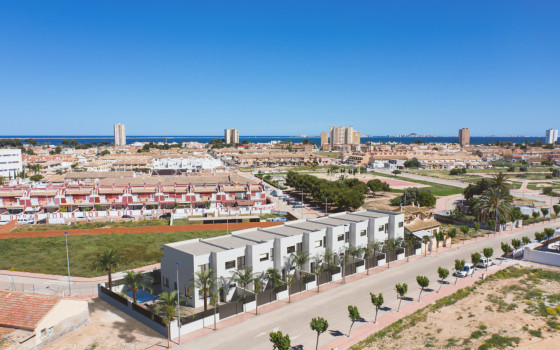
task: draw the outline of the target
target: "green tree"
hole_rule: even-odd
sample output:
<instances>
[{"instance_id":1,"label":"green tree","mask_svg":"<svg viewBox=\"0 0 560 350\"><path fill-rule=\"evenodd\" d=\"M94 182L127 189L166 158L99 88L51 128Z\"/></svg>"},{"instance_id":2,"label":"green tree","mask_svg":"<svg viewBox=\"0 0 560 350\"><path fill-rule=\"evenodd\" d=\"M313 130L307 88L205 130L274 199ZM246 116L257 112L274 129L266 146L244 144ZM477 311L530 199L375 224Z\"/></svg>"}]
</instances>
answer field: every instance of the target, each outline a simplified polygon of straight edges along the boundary
<instances>
[{"instance_id":1,"label":"green tree","mask_svg":"<svg viewBox=\"0 0 560 350\"><path fill-rule=\"evenodd\" d=\"M429 245L431 239L428 235L424 235L423 237L422 235L422 243L424 244L425 256L427 256L428 245Z\"/></svg>"},{"instance_id":2,"label":"green tree","mask_svg":"<svg viewBox=\"0 0 560 350\"><path fill-rule=\"evenodd\" d=\"M300 284L303 290L303 278L304 276L303 267L308 261L309 263L309 253L304 251L301 251L297 252L291 253L290 258L292 264L295 265L299 272L299 276Z\"/></svg>"},{"instance_id":3,"label":"green tree","mask_svg":"<svg viewBox=\"0 0 560 350\"><path fill-rule=\"evenodd\" d=\"M395 287L396 288L397 296L398 300L399 298L399 303L397 311L398 313L400 310L400 306L402 301L405 297L408 290L408 285L405 283L401 284L397 283Z\"/></svg>"},{"instance_id":4,"label":"green tree","mask_svg":"<svg viewBox=\"0 0 560 350\"><path fill-rule=\"evenodd\" d=\"M151 285L152 279L148 276L145 275L141 272L125 271L124 279L125 287L128 290L132 291L134 304L138 303L137 302L137 292L141 289L152 291Z\"/></svg>"},{"instance_id":5,"label":"green tree","mask_svg":"<svg viewBox=\"0 0 560 350\"><path fill-rule=\"evenodd\" d=\"M474 230L475 232L475 234L477 237L480 230L480 224L477 222L476 221L473 225Z\"/></svg>"},{"instance_id":6,"label":"green tree","mask_svg":"<svg viewBox=\"0 0 560 350\"><path fill-rule=\"evenodd\" d=\"M541 214L537 211L533 211L531 214L535 222L537 221L537 219L540 215Z\"/></svg>"},{"instance_id":7,"label":"green tree","mask_svg":"<svg viewBox=\"0 0 560 350\"><path fill-rule=\"evenodd\" d=\"M243 312L245 312L245 303L247 288L251 281L252 283L257 274L253 272L253 267L249 266L242 269L238 269L232 273L232 280L240 286L243 290L242 296L243 306Z\"/></svg>"},{"instance_id":8,"label":"green tree","mask_svg":"<svg viewBox=\"0 0 560 350\"><path fill-rule=\"evenodd\" d=\"M420 302L421 295L424 289L428 287L429 285L429 279L425 276L420 275L416 277L416 280L418 284L421 288L419 295L418 303L419 302Z\"/></svg>"},{"instance_id":9,"label":"green tree","mask_svg":"<svg viewBox=\"0 0 560 350\"><path fill-rule=\"evenodd\" d=\"M109 290L113 291L112 290L112 272L119 267L122 261L122 257L113 249L109 249L98 254L93 264L93 269L106 272L108 276L108 282Z\"/></svg>"},{"instance_id":10,"label":"green tree","mask_svg":"<svg viewBox=\"0 0 560 350\"><path fill-rule=\"evenodd\" d=\"M541 241L545 240L545 234L541 232L536 232L535 235L535 239L540 242Z\"/></svg>"},{"instance_id":11,"label":"green tree","mask_svg":"<svg viewBox=\"0 0 560 350\"><path fill-rule=\"evenodd\" d=\"M374 293L370 293L370 296L371 302L375 308L376 311L375 316L374 323L376 323L376 320L378 315L378 311L382 306L384 302L384 298L382 293L380 293L376 296Z\"/></svg>"},{"instance_id":12,"label":"green tree","mask_svg":"<svg viewBox=\"0 0 560 350\"><path fill-rule=\"evenodd\" d=\"M289 291L290 288L292 284L296 282L295 276L291 274L287 274L286 277L286 279L284 283L287 285L288 289L289 303L291 303L291 294Z\"/></svg>"},{"instance_id":13,"label":"green tree","mask_svg":"<svg viewBox=\"0 0 560 350\"><path fill-rule=\"evenodd\" d=\"M162 314L162 320L166 327L168 332L167 337L168 343L167 347L170 348L170 341L171 337L170 332L170 324L177 316L177 311L178 291L174 289L171 293L163 292L158 295L158 299L155 303L155 310L158 314Z\"/></svg>"},{"instance_id":14,"label":"green tree","mask_svg":"<svg viewBox=\"0 0 560 350\"><path fill-rule=\"evenodd\" d=\"M271 301L272 299L272 294L275 290L276 288L281 286L284 284L280 273L277 269L272 268L268 268L265 273L265 277L268 281L270 284L272 288L270 289L271 293Z\"/></svg>"},{"instance_id":15,"label":"green tree","mask_svg":"<svg viewBox=\"0 0 560 350\"><path fill-rule=\"evenodd\" d=\"M256 277L253 281L253 288L255 296L255 303L256 307L255 310L255 314L258 315L258 295L262 290L263 292L264 287L260 279L261 278Z\"/></svg>"},{"instance_id":16,"label":"green tree","mask_svg":"<svg viewBox=\"0 0 560 350\"><path fill-rule=\"evenodd\" d=\"M504 242L501 243L501 247L503 254L503 256L507 257L507 256L511 251L512 249L510 245Z\"/></svg>"},{"instance_id":17,"label":"green tree","mask_svg":"<svg viewBox=\"0 0 560 350\"><path fill-rule=\"evenodd\" d=\"M316 317L318 318L312 318L311 322L310 323L310 328L317 333L316 348L316 350L318 349L319 338L321 334L327 331L329 326L329 324L327 320L321 317Z\"/></svg>"},{"instance_id":18,"label":"green tree","mask_svg":"<svg viewBox=\"0 0 560 350\"><path fill-rule=\"evenodd\" d=\"M395 254L400 242L397 239L393 238L388 238L385 244L385 246L386 250L391 253L392 257L393 255L396 260L396 258ZM387 259L388 263L387 267L389 268L390 266L390 259Z\"/></svg>"},{"instance_id":19,"label":"green tree","mask_svg":"<svg viewBox=\"0 0 560 350\"><path fill-rule=\"evenodd\" d=\"M465 266L465 260L461 259L462 260L457 259L456 258L455 263L456 279L455 284L457 284L457 281L459 276L458 272L463 270Z\"/></svg>"},{"instance_id":20,"label":"green tree","mask_svg":"<svg viewBox=\"0 0 560 350\"><path fill-rule=\"evenodd\" d=\"M485 258L490 259L493 255L493 248L489 247L483 249L483 254ZM486 265L486 271L488 268L488 262Z\"/></svg>"},{"instance_id":21,"label":"green tree","mask_svg":"<svg viewBox=\"0 0 560 350\"><path fill-rule=\"evenodd\" d=\"M448 277L449 273L449 270L442 267L438 267L438 274L440 281L440 287L439 287L437 292L439 293L439 291L444 283L444 280Z\"/></svg>"},{"instance_id":22,"label":"green tree","mask_svg":"<svg viewBox=\"0 0 560 350\"><path fill-rule=\"evenodd\" d=\"M518 239L512 239L512 245L515 250L519 249L521 245L521 241Z\"/></svg>"},{"instance_id":23,"label":"green tree","mask_svg":"<svg viewBox=\"0 0 560 350\"><path fill-rule=\"evenodd\" d=\"M528 237L524 236L523 236L521 240L522 240L523 244L525 245L530 243L530 239Z\"/></svg>"},{"instance_id":24,"label":"green tree","mask_svg":"<svg viewBox=\"0 0 560 350\"><path fill-rule=\"evenodd\" d=\"M555 219L560 213L560 205L553 205L553 210L555 214Z\"/></svg>"},{"instance_id":25,"label":"green tree","mask_svg":"<svg viewBox=\"0 0 560 350\"><path fill-rule=\"evenodd\" d=\"M546 218L546 217L549 213L549 209L547 208L541 208L541 212L542 212L544 218Z\"/></svg>"},{"instance_id":26,"label":"green tree","mask_svg":"<svg viewBox=\"0 0 560 350\"><path fill-rule=\"evenodd\" d=\"M435 234L436 242L436 251L438 251L439 245L440 242L444 241L444 233L442 232L438 232Z\"/></svg>"},{"instance_id":27,"label":"green tree","mask_svg":"<svg viewBox=\"0 0 560 350\"><path fill-rule=\"evenodd\" d=\"M451 228L447 233L451 240L450 239L451 244L450 242L450 248L452 245L452 240L457 236L457 232L456 228Z\"/></svg>"},{"instance_id":28,"label":"green tree","mask_svg":"<svg viewBox=\"0 0 560 350\"><path fill-rule=\"evenodd\" d=\"M471 261L473 265L473 272L472 276L474 279L474 273L476 269L477 264L480 262L481 258L481 254L477 252L471 254Z\"/></svg>"},{"instance_id":29,"label":"green tree","mask_svg":"<svg viewBox=\"0 0 560 350\"><path fill-rule=\"evenodd\" d=\"M288 334L284 335L281 331L276 331L278 332L271 332L269 335L269 339L271 343L272 341L273 346L273 350L289 350L291 347L291 343L290 338Z\"/></svg>"},{"instance_id":30,"label":"green tree","mask_svg":"<svg viewBox=\"0 0 560 350\"><path fill-rule=\"evenodd\" d=\"M43 175L37 174L30 177L31 182L32 181L37 182L43 179Z\"/></svg>"},{"instance_id":31,"label":"green tree","mask_svg":"<svg viewBox=\"0 0 560 350\"><path fill-rule=\"evenodd\" d=\"M407 234L405 237L404 243L404 247L407 252L407 262L409 262L410 255L412 255L412 251L414 247L414 239L411 234Z\"/></svg>"},{"instance_id":32,"label":"green tree","mask_svg":"<svg viewBox=\"0 0 560 350\"><path fill-rule=\"evenodd\" d=\"M368 242L368 243L364 249L364 256L365 262L366 274L369 275L369 270L370 266L368 266L368 263L369 257L373 255L375 263L376 263L376 254L379 250L381 246L379 242L374 239Z\"/></svg>"},{"instance_id":33,"label":"green tree","mask_svg":"<svg viewBox=\"0 0 560 350\"><path fill-rule=\"evenodd\" d=\"M467 235L469 231L470 230L468 226L464 225L462 225L461 224L460 229L462 233L463 239L463 243L464 245L464 240L465 240Z\"/></svg>"},{"instance_id":34,"label":"green tree","mask_svg":"<svg viewBox=\"0 0 560 350\"><path fill-rule=\"evenodd\" d=\"M195 274L194 287L199 289L203 291L204 307L204 311L208 310L207 309L207 301L209 292L214 286L216 279L213 275L213 271L210 269L203 271L196 271Z\"/></svg>"},{"instance_id":35,"label":"green tree","mask_svg":"<svg viewBox=\"0 0 560 350\"><path fill-rule=\"evenodd\" d=\"M407 168L418 168L420 167L420 163L417 158L413 158L404 162L404 166Z\"/></svg>"},{"instance_id":36,"label":"green tree","mask_svg":"<svg viewBox=\"0 0 560 350\"><path fill-rule=\"evenodd\" d=\"M357 321L361 319L361 317L359 311L357 307L352 305L349 305L348 308L348 316L351 322L351 325L349 330L348 337L350 337L353 324Z\"/></svg>"},{"instance_id":37,"label":"green tree","mask_svg":"<svg viewBox=\"0 0 560 350\"><path fill-rule=\"evenodd\" d=\"M219 305L220 301L219 293L215 290L211 290L210 293L210 304L213 308L214 314L213 312L214 320L214 325L213 330L215 331L217 328L217 318L216 320L217 309Z\"/></svg>"}]
</instances>

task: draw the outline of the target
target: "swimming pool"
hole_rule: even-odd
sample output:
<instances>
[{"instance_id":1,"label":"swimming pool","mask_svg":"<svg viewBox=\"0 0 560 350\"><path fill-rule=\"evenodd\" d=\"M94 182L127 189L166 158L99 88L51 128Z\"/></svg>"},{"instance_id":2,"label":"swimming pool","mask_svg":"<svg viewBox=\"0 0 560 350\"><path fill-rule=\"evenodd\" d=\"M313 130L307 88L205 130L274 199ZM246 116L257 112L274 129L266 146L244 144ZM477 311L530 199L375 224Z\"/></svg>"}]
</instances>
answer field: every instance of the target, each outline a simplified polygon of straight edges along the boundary
<instances>
[{"instance_id":1,"label":"swimming pool","mask_svg":"<svg viewBox=\"0 0 560 350\"><path fill-rule=\"evenodd\" d=\"M137 301L138 303L142 303L155 300L157 299L157 296L152 295L152 294L147 291L141 289L136 293L137 295ZM133 295L132 291L127 291L125 294L131 298L133 297Z\"/></svg>"}]
</instances>

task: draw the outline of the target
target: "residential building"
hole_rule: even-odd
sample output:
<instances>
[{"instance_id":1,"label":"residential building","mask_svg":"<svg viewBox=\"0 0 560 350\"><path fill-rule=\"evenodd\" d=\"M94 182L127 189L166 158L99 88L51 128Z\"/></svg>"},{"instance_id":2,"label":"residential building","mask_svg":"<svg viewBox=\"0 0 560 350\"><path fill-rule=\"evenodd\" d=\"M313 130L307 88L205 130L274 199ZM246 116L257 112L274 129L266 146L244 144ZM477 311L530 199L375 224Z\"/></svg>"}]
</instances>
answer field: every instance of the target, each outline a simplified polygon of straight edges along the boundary
<instances>
[{"instance_id":1,"label":"residential building","mask_svg":"<svg viewBox=\"0 0 560 350\"><path fill-rule=\"evenodd\" d=\"M470 144L470 129L468 128L463 128L459 130L459 143L461 146L465 146Z\"/></svg>"},{"instance_id":2,"label":"residential building","mask_svg":"<svg viewBox=\"0 0 560 350\"><path fill-rule=\"evenodd\" d=\"M88 301L71 298L63 298L52 295L45 295L16 291L0 291L0 330L8 341L6 345L14 343L17 349L36 349L54 340L62 335L83 325L89 320Z\"/></svg>"},{"instance_id":3,"label":"residential building","mask_svg":"<svg viewBox=\"0 0 560 350\"><path fill-rule=\"evenodd\" d=\"M330 129L330 144L332 149L336 145L346 145L355 144L355 136L354 131L352 126L340 127L332 126ZM359 140L359 134L358 137Z\"/></svg>"},{"instance_id":4,"label":"residential building","mask_svg":"<svg viewBox=\"0 0 560 350\"><path fill-rule=\"evenodd\" d=\"M352 140L351 144L356 145L360 145L361 143L361 136L360 132L356 131L353 131L352 136Z\"/></svg>"},{"instance_id":5,"label":"residential building","mask_svg":"<svg viewBox=\"0 0 560 350\"><path fill-rule=\"evenodd\" d=\"M325 250L329 248L341 258L350 245L363 247L373 240L383 242L390 238L404 238L404 215L400 213L372 210L363 211L338 213L316 219L298 220L278 226L266 228L256 228L238 231L229 235L206 239L196 239L172 243L164 245L161 266L162 287L164 291L179 290L181 294L187 295L191 306L200 307L204 303L202 291L192 284L196 272L210 269L221 285L221 301L230 301L237 287L232 280L232 272L249 266L261 279L268 268L277 269L284 277L295 268L289 263L291 254L299 251L307 252L311 258L303 267L303 271L312 272L315 264L320 263ZM176 278L178 267L181 278L178 287Z\"/></svg>"},{"instance_id":6,"label":"residential building","mask_svg":"<svg viewBox=\"0 0 560 350\"><path fill-rule=\"evenodd\" d=\"M126 145L126 138L125 125L119 123L114 125L114 143L116 147L121 147Z\"/></svg>"},{"instance_id":7,"label":"residential building","mask_svg":"<svg viewBox=\"0 0 560 350\"><path fill-rule=\"evenodd\" d=\"M0 149L0 176L8 179L17 177L21 173L23 168L22 161L22 154L20 149Z\"/></svg>"},{"instance_id":8,"label":"residential building","mask_svg":"<svg viewBox=\"0 0 560 350\"><path fill-rule=\"evenodd\" d=\"M329 147L329 133L324 131L322 132L321 133L321 143L320 148L324 150L328 149Z\"/></svg>"},{"instance_id":9,"label":"residential building","mask_svg":"<svg viewBox=\"0 0 560 350\"><path fill-rule=\"evenodd\" d=\"M556 129L550 129L546 130L546 136L545 143L547 144L551 144L555 143L558 139L558 130Z\"/></svg>"},{"instance_id":10,"label":"residential building","mask_svg":"<svg viewBox=\"0 0 560 350\"><path fill-rule=\"evenodd\" d=\"M236 129L225 129L224 132L224 140L226 144L238 144L239 142L239 131Z\"/></svg>"}]
</instances>

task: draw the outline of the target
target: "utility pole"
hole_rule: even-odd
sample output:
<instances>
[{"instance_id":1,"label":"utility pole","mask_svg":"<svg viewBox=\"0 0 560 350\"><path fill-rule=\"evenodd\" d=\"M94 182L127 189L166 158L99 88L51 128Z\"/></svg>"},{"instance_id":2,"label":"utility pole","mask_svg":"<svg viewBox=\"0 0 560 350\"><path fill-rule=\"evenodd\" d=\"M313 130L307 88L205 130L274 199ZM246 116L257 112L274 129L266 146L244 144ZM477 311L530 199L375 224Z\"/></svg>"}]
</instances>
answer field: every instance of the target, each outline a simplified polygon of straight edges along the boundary
<instances>
[{"instance_id":1,"label":"utility pole","mask_svg":"<svg viewBox=\"0 0 560 350\"><path fill-rule=\"evenodd\" d=\"M65 234L66 247L67 259L68 277L68 283L69 291L69 295L71 295L71 282L70 269L69 260L68 241L68 231L66 231Z\"/></svg>"},{"instance_id":2,"label":"utility pole","mask_svg":"<svg viewBox=\"0 0 560 350\"><path fill-rule=\"evenodd\" d=\"M180 300L180 293L179 274L179 266L182 264L178 261L176 262L177 270L177 303L178 301L177 310L178 317L177 319L179 337L178 335L178 340L179 346L181 343L181 333L180 329L181 327Z\"/></svg>"}]
</instances>

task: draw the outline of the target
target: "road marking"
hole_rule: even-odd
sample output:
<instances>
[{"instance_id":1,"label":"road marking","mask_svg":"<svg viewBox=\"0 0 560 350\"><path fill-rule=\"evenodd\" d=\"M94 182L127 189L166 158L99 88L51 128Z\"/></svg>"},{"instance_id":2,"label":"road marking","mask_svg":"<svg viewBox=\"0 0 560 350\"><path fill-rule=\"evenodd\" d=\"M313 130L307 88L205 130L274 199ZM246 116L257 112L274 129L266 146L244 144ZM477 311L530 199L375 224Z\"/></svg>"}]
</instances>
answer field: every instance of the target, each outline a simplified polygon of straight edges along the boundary
<instances>
[{"instance_id":1,"label":"road marking","mask_svg":"<svg viewBox=\"0 0 560 350\"><path fill-rule=\"evenodd\" d=\"M270 333L271 332L276 332L278 331L280 327L276 327L274 328L269 332L262 332L256 335L255 338L260 337L264 335L266 335Z\"/></svg>"}]
</instances>

